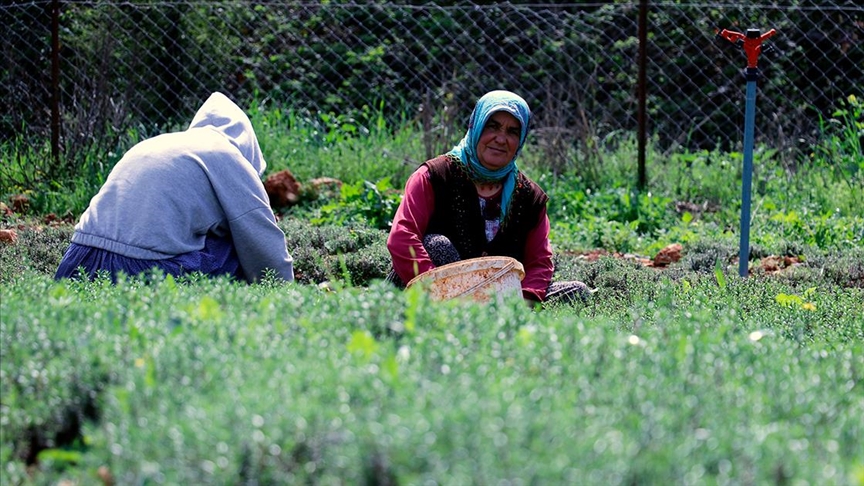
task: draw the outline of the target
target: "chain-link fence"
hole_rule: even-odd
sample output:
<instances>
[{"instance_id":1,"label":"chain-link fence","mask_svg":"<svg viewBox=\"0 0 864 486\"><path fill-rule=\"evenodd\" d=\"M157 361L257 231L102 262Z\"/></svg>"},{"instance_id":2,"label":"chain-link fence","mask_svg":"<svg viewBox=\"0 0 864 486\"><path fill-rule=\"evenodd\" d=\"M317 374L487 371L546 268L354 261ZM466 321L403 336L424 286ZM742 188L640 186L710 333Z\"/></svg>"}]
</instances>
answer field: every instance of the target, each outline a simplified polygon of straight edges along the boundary
<instances>
[{"instance_id":1,"label":"chain-link fence","mask_svg":"<svg viewBox=\"0 0 864 486\"><path fill-rule=\"evenodd\" d=\"M4 29L0 81L0 140L21 139L43 144L53 136L66 158L75 158L75 150L108 150L129 127L158 127L186 121L210 91L221 90L245 106L254 101L312 117L325 113L350 116L362 123L364 114L381 112L389 119L415 119L444 146L456 142L475 98L491 89L505 88L520 93L533 106L535 138L587 150L620 133L634 133L637 126L639 55L639 2L439 3L240 1L54 1L10 2L0 7L0 23ZM740 144L744 106L744 54L728 41L717 41L715 30L777 29L778 34L766 42L775 48L760 57L761 78L757 112L757 140L793 156L818 136L819 121L851 93L861 97L864 83L864 8L857 0L795 1L769 4L648 2L646 85L647 131L660 147L697 149ZM460 132L439 131L453 121Z\"/></svg>"}]
</instances>

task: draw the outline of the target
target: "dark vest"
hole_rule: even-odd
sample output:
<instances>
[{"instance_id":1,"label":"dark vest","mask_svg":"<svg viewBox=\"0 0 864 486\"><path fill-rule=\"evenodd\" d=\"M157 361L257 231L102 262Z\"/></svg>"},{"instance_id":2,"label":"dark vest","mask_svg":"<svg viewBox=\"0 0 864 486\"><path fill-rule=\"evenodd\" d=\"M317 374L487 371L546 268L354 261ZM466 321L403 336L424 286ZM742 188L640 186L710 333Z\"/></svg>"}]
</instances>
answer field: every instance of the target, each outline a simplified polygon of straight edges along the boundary
<instances>
[{"instance_id":1,"label":"dark vest","mask_svg":"<svg viewBox=\"0 0 864 486\"><path fill-rule=\"evenodd\" d=\"M508 256L523 262L525 244L529 231L535 227L548 198L541 188L519 171L510 208L495 237L490 243L486 241L484 223L475 186L461 162L450 155L442 155L424 163L430 170L430 180L435 192L435 207L426 234L441 234L449 238L463 259L485 256Z\"/></svg>"}]
</instances>

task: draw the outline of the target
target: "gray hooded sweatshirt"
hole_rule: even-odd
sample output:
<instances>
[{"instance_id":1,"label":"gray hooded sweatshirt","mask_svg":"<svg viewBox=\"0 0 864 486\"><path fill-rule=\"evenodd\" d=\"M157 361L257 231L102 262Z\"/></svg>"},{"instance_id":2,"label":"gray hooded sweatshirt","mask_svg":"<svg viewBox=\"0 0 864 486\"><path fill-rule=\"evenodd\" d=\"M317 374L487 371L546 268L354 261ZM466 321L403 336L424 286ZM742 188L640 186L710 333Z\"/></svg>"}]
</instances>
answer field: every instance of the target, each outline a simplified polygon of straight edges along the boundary
<instances>
[{"instance_id":1,"label":"gray hooded sweatshirt","mask_svg":"<svg viewBox=\"0 0 864 486\"><path fill-rule=\"evenodd\" d=\"M104 184L76 225L72 241L78 244L99 248L132 258L153 260L164 259L203 249L208 232L222 237L231 234L247 282L257 281L268 267L285 280L293 281L293 260L287 251L284 234L277 224L261 179L266 165L250 120L240 108L224 95L216 92L200 108L186 131L162 134L138 143L127 152L112 170Z\"/></svg>"}]
</instances>

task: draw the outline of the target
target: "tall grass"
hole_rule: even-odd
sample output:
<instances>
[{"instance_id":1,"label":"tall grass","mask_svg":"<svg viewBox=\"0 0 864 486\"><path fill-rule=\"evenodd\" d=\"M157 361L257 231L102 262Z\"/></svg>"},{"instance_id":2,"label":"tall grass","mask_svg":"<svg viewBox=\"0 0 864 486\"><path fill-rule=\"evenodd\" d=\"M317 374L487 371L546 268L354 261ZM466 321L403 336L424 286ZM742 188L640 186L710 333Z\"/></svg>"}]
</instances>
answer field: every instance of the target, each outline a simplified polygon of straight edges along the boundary
<instances>
[{"instance_id":1,"label":"tall grass","mask_svg":"<svg viewBox=\"0 0 864 486\"><path fill-rule=\"evenodd\" d=\"M426 156L418 121L407 113L398 125L387 124L383 104L352 117L330 113L313 114L255 103L248 109L271 173L288 168L300 181L321 177L334 177L350 184L387 178L398 188ZM860 209L864 190L864 158L861 147L864 130L864 108L861 101L850 95L832 119L824 120L822 142L813 148L795 168L784 164L774 149L762 145L754 150L754 209L758 220L762 206L789 208L821 215L836 211L845 216ZM165 127L138 127L120 136L116 149L105 153L75 152L85 160L73 164L80 169L63 180L46 180L44 168L50 155L47 145L37 146L19 137L0 145L2 160L0 198L5 200L15 193L27 193L34 198L34 212L79 213L124 151L139 141L163 131L177 131L183 126ZM616 132L597 142L598 156L588 161L575 145L569 151L552 153L529 141L520 159L520 167L555 195L580 192L590 195L634 190L636 173L636 144L633 135ZM666 153L649 144L647 157L650 195L663 198L708 205L726 222L737 214L742 153L710 151ZM635 214L640 199L631 197L629 204ZM457 143L463 129L450 130L456 137L448 146ZM576 216L563 211L560 217ZM640 228L651 227L642 221ZM585 164L599 165L588 169Z\"/></svg>"},{"instance_id":2,"label":"tall grass","mask_svg":"<svg viewBox=\"0 0 864 486\"><path fill-rule=\"evenodd\" d=\"M648 161L649 184L646 193L635 192L636 164L635 138L623 137L616 141L613 152L603 155L599 179L586 181L579 169L580 159L574 155L568 172L560 177L546 177L542 152L528 148L525 158L526 171L535 176L550 194L549 213L553 223L553 240L561 249L582 250L600 247L612 251L652 253L671 242L685 243L699 239L730 239L736 237L741 203L741 175L743 156L742 152L684 151L667 155L649 146ZM754 151L754 187L751 217L751 243L775 249L793 242L824 249L864 245L864 214L861 210L861 199L864 189L864 156L860 149L859 137L864 138L860 111L856 122L846 119L831 126L845 126L838 136L827 132L821 145L798 166L791 168L785 165L774 149L759 145Z\"/></svg>"},{"instance_id":3,"label":"tall grass","mask_svg":"<svg viewBox=\"0 0 864 486\"><path fill-rule=\"evenodd\" d=\"M386 177L404 182L412 170L423 161L417 157L422 153L422 135L415 124L406 118L399 127L386 124L382 106L377 110L366 110L354 118L331 113L314 115L271 107L254 106L250 109L252 122L268 164L268 173L288 168L301 182L320 177L332 177L349 184L364 181L377 181Z\"/></svg>"}]
</instances>

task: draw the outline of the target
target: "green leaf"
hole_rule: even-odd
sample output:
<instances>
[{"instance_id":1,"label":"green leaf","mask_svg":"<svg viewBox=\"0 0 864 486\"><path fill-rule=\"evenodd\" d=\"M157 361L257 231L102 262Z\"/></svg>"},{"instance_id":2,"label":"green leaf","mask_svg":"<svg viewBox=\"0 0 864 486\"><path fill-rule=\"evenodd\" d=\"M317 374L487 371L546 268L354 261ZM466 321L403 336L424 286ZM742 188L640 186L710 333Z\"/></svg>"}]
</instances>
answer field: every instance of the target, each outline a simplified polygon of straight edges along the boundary
<instances>
[{"instance_id":1,"label":"green leaf","mask_svg":"<svg viewBox=\"0 0 864 486\"><path fill-rule=\"evenodd\" d=\"M392 382L398 381L399 375L399 364L395 353L390 353L384 360L382 364L382 372L386 378L388 378Z\"/></svg>"},{"instance_id":2,"label":"green leaf","mask_svg":"<svg viewBox=\"0 0 864 486\"><path fill-rule=\"evenodd\" d=\"M725 289L726 285L726 281L722 266L720 259L717 259L715 264L714 273L718 285L721 289Z\"/></svg>"},{"instance_id":3,"label":"green leaf","mask_svg":"<svg viewBox=\"0 0 864 486\"><path fill-rule=\"evenodd\" d=\"M346 349L352 354L367 359L374 355L378 348L378 344L369 331L362 330L358 330L353 332Z\"/></svg>"},{"instance_id":4,"label":"green leaf","mask_svg":"<svg viewBox=\"0 0 864 486\"><path fill-rule=\"evenodd\" d=\"M523 346L527 346L533 342L534 336L536 333L536 327L532 326L521 326L517 333L517 342Z\"/></svg>"},{"instance_id":5,"label":"green leaf","mask_svg":"<svg viewBox=\"0 0 864 486\"><path fill-rule=\"evenodd\" d=\"M222 317L223 313L218 302L214 298L205 295L200 300L197 307L193 310L192 314L204 321L213 320L217 320Z\"/></svg>"},{"instance_id":6,"label":"green leaf","mask_svg":"<svg viewBox=\"0 0 864 486\"><path fill-rule=\"evenodd\" d=\"M79 462L82 457L82 452L60 449L45 449L38 453L38 459L40 462L45 461L51 461L56 463L69 464L73 464Z\"/></svg>"},{"instance_id":7,"label":"green leaf","mask_svg":"<svg viewBox=\"0 0 864 486\"><path fill-rule=\"evenodd\" d=\"M785 294L781 293L776 296L775 300L778 304L789 307L796 306L803 304L803 300L800 296L796 295Z\"/></svg>"}]
</instances>

